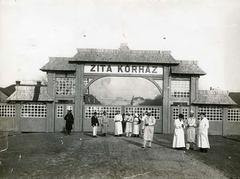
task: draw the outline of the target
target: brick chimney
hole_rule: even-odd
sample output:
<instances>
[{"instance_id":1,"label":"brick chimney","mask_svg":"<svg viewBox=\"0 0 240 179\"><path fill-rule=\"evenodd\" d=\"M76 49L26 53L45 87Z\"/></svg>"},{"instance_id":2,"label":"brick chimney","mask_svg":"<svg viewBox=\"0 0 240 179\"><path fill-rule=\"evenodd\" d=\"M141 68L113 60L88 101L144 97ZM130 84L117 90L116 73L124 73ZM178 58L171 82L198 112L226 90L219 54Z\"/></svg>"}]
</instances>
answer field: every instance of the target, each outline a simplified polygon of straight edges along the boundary
<instances>
[{"instance_id":1,"label":"brick chimney","mask_svg":"<svg viewBox=\"0 0 240 179\"><path fill-rule=\"evenodd\" d=\"M129 51L130 50L127 44L128 43L121 43L120 46L119 50L122 51Z\"/></svg>"},{"instance_id":2,"label":"brick chimney","mask_svg":"<svg viewBox=\"0 0 240 179\"><path fill-rule=\"evenodd\" d=\"M20 86L21 81L16 81L16 86Z\"/></svg>"}]
</instances>

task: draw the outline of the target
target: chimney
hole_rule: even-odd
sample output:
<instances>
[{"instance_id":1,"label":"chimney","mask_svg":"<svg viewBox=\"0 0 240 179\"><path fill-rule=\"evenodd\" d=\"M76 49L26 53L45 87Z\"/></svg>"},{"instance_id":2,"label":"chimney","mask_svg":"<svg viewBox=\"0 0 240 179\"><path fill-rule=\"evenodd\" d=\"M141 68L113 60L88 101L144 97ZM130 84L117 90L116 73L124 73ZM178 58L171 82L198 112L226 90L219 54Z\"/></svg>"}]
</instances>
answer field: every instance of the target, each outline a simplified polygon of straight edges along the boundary
<instances>
[{"instance_id":1,"label":"chimney","mask_svg":"<svg viewBox=\"0 0 240 179\"><path fill-rule=\"evenodd\" d=\"M37 86L41 86L41 81L37 81Z\"/></svg>"},{"instance_id":2,"label":"chimney","mask_svg":"<svg viewBox=\"0 0 240 179\"><path fill-rule=\"evenodd\" d=\"M20 86L21 81L16 81L16 86Z\"/></svg>"},{"instance_id":3,"label":"chimney","mask_svg":"<svg viewBox=\"0 0 240 179\"><path fill-rule=\"evenodd\" d=\"M128 43L121 43L120 46L119 50L122 51L129 51L130 50L127 44Z\"/></svg>"}]
</instances>

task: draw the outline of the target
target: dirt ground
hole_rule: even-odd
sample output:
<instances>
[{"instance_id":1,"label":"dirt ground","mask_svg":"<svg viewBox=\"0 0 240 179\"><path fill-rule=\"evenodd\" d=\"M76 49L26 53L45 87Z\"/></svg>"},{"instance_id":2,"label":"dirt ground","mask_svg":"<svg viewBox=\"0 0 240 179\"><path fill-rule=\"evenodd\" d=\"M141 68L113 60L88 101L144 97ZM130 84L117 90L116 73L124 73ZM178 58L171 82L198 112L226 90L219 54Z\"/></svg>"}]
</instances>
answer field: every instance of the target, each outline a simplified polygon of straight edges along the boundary
<instances>
[{"instance_id":1,"label":"dirt ground","mask_svg":"<svg viewBox=\"0 0 240 179\"><path fill-rule=\"evenodd\" d=\"M143 139L133 137L129 138L123 137L116 137L112 134L107 135L106 137L100 136L93 138L91 133L73 133L69 136L62 133L22 133L9 136L8 138L9 146L8 150L0 153L0 178L15 178L20 179L31 178L58 179L79 178L86 179L90 178L113 179L141 179L174 178L178 179L183 178L217 178L240 178L240 136L231 136L227 137L217 136L209 136L211 148L206 154L199 151L188 150L190 151L171 149L173 135L155 134L152 148L141 148Z\"/></svg>"}]
</instances>

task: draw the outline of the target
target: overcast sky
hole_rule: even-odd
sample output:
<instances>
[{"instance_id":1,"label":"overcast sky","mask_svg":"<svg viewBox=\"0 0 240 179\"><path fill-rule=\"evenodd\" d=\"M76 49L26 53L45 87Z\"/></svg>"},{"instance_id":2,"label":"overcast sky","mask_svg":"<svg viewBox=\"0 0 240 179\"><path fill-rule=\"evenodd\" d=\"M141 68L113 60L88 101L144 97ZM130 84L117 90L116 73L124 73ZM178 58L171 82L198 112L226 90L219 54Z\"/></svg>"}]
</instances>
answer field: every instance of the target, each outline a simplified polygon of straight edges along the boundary
<instances>
[{"instance_id":1,"label":"overcast sky","mask_svg":"<svg viewBox=\"0 0 240 179\"><path fill-rule=\"evenodd\" d=\"M5 87L12 84L17 80L25 81L30 80L40 80L45 73L38 70L49 61L49 57L71 57L75 55L77 48L100 48L115 49L119 48L120 43L127 43L130 49L137 50L171 50L173 57L177 60L198 60L199 66L208 74L200 78L200 89L207 89L213 87L231 91L240 91L240 0L131 0L64 0L0 0L0 87Z\"/></svg>"}]
</instances>

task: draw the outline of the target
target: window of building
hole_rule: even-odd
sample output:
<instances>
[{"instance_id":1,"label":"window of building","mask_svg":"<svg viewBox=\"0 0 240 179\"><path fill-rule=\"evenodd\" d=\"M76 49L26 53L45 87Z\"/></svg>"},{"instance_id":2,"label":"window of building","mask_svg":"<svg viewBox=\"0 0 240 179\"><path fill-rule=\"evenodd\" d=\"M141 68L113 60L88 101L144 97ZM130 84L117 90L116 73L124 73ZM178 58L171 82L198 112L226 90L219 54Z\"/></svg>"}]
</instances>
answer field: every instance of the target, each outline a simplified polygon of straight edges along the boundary
<instances>
[{"instance_id":1,"label":"window of building","mask_svg":"<svg viewBox=\"0 0 240 179\"><path fill-rule=\"evenodd\" d=\"M64 112L64 106L62 105L57 105L57 118L63 118Z\"/></svg>"},{"instance_id":2,"label":"window of building","mask_svg":"<svg viewBox=\"0 0 240 179\"><path fill-rule=\"evenodd\" d=\"M75 95L75 78L63 78L58 77L57 79L56 77L56 94L59 95Z\"/></svg>"},{"instance_id":3,"label":"window of building","mask_svg":"<svg viewBox=\"0 0 240 179\"><path fill-rule=\"evenodd\" d=\"M172 116L173 120L180 118L179 117L179 115L180 113L184 115L184 119L185 121L188 117L189 109L188 107L181 107L181 110L179 107L173 106L172 107Z\"/></svg>"},{"instance_id":4,"label":"window of building","mask_svg":"<svg viewBox=\"0 0 240 179\"><path fill-rule=\"evenodd\" d=\"M237 108L233 109L228 109L228 121L239 122L240 122L240 108Z\"/></svg>"},{"instance_id":5,"label":"window of building","mask_svg":"<svg viewBox=\"0 0 240 179\"><path fill-rule=\"evenodd\" d=\"M47 109L45 104L24 104L22 108L21 109L21 117L25 117L38 118L45 118L47 115Z\"/></svg>"},{"instance_id":6,"label":"window of building","mask_svg":"<svg viewBox=\"0 0 240 179\"><path fill-rule=\"evenodd\" d=\"M0 117L15 117L16 113L16 109L15 105L0 104Z\"/></svg>"},{"instance_id":7,"label":"window of building","mask_svg":"<svg viewBox=\"0 0 240 179\"><path fill-rule=\"evenodd\" d=\"M200 119L200 115L199 114L202 112L206 113L206 117L208 120L215 121L221 121L222 119L222 108L214 107L199 107L198 116L198 119Z\"/></svg>"},{"instance_id":8,"label":"window of building","mask_svg":"<svg viewBox=\"0 0 240 179\"><path fill-rule=\"evenodd\" d=\"M172 80L171 83L171 97L181 97L179 98L185 97L189 97L190 93L190 82L188 81L182 81Z\"/></svg>"}]
</instances>

